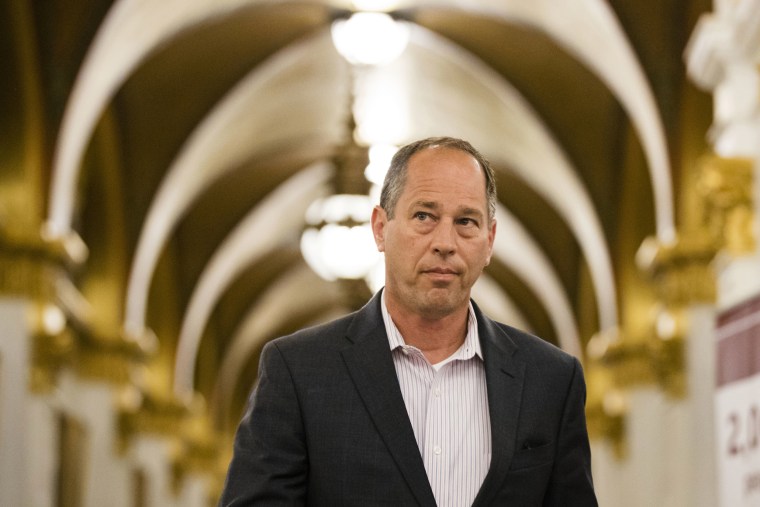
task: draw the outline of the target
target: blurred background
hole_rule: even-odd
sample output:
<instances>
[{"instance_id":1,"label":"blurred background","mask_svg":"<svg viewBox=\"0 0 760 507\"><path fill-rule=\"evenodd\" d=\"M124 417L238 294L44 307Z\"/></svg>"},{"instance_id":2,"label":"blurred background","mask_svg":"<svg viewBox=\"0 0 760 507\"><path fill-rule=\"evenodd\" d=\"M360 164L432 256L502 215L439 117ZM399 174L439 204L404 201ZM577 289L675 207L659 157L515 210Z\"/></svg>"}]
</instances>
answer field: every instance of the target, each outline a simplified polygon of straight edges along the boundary
<instances>
[{"instance_id":1,"label":"blurred background","mask_svg":"<svg viewBox=\"0 0 760 507\"><path fill-rule=\"evenodd\" d=\"M141 0L0 0L0 492L7 506L208 506L216 503L231 454L232 437L256 377L259 352L268 340L358 309L382 286L382 262L367 225L389 158L397 147L422 137L444 135L466 138L491 161L497 174L499 201L494 257L472 295L490 317L527 330L581 358L588 383L587 411L596 485L601 506L760 506L760 385L756 375L760 367L760 258L757 254L760 141L760 0L471 0L389 1Z\"/></svg>"}]
</instances>

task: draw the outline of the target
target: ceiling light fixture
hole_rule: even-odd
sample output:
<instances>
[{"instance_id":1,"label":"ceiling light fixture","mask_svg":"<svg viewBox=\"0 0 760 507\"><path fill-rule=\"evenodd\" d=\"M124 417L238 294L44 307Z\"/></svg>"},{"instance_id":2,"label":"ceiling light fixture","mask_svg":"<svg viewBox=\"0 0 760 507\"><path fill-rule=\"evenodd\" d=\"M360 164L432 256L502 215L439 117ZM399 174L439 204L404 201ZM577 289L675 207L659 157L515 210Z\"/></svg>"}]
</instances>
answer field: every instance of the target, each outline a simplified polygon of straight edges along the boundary
<instances>
[{"instance_id":1,"label":"ceiling light fixture","mask_svg":"<svg viewBox=\"0 0 760 507\"><path fill-rule=\"evenodd\" d=\"M405 50L409 40L409 27L406 23L394 20L390 15L380 12L356 12L347 19L339 19L333 23L331 31L334 45L339 53L349 62L356 65L385 65L399 57Z\"/></svg>"},{"instance_id":2,"label":"ceiling light fixture","mask_svg":"<svg viewBox=\"0 0 760 507\"><path fill-rule=\"evenodd\" d=\"M301 248L303 256L309 266L321 277L329 281L340 279L361 279L366 277L377 263L382 261L382 255L378 252L374 241L370 224L370 218L373 207L369 197L365 195L356 195L338 194L313 202L306 212L306 221L309 225L303 233L301 239Z\"/></svg>"}]
</instances>

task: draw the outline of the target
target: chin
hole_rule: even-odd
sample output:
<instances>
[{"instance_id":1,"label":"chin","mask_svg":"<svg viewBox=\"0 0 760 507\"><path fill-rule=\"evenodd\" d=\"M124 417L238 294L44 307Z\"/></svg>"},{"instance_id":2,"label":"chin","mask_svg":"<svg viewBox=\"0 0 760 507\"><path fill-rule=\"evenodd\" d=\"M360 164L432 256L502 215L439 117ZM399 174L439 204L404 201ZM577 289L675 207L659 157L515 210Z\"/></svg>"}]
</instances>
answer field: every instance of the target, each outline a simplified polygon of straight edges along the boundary
<instances>
[{"instance_id":1,"label":"chin","mask_svg":"<svg viewBox=\"0 0 760 507\"><path fill-rule=\"evenodd\" d=\"M423 303L425 313L432 315L444 316L452 313L467 305L469 298L460 295L448 294L436 294L435 289L428 296Z\"/></svg>"}]
</instances>

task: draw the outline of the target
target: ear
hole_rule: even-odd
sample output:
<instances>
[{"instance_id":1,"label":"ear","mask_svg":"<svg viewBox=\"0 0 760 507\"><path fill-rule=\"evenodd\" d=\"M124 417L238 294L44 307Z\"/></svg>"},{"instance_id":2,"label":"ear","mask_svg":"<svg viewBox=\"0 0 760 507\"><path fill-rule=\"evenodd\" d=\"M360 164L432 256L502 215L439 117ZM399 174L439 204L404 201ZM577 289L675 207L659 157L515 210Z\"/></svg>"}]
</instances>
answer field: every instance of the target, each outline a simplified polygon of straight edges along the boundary
<instances>
[{"instance_id":1,"label":"ear","mask_svg":"<svg viewBox=\"0 0 760 507\"><path fill-rule=\"evenodd\" d=\"M488 266L490 263L496 231L496 227L497 223L495 218L493 218L489 226L488 237L488 252L487 256L485 260L485 266Z\"/></svg>"},{"instance_id":2,"label":"ear","mask_svg":"<svg viewBox=\"0 0 760 507\"><path fill-rule=\"evenodd\" d=\"M374 238L379 252L384 252L384 237L385 227L388 221L387 215L384 209L379 206L374 206L371 217L371 224Z\"/></svg>"}]
</instances>

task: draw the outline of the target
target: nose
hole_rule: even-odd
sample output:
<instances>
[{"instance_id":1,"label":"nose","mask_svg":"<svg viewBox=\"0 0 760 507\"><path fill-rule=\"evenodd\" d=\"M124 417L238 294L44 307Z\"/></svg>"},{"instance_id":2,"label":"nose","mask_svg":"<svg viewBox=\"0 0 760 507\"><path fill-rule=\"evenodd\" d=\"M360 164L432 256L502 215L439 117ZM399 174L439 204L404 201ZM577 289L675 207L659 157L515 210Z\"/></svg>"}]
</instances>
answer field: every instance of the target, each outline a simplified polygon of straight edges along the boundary
<instances>
[{"instance_id":1,"label":"nose","mask_svg":"<svg viewBox=\"0 0 760 507\"><path fill-rule=\"evenodd\" d=\"M442 257L446 257L452 255L456 249L454 236L455 232L454 224L447 221L440 221L433 232L431 247L434 253Z\"/></svg>"}]
</instances>

